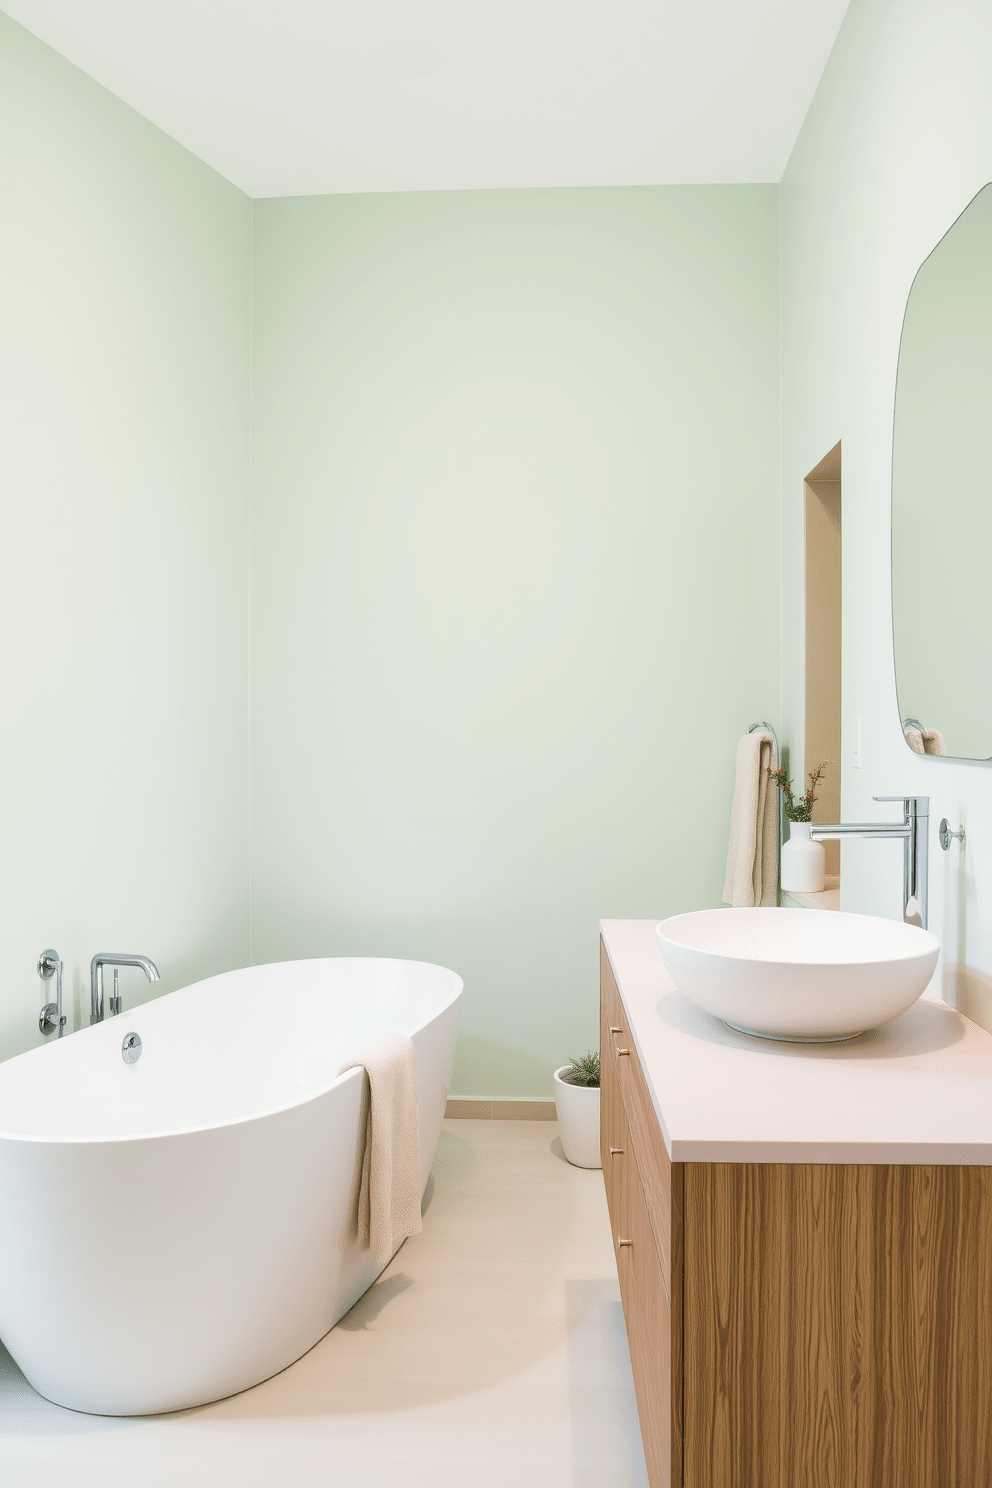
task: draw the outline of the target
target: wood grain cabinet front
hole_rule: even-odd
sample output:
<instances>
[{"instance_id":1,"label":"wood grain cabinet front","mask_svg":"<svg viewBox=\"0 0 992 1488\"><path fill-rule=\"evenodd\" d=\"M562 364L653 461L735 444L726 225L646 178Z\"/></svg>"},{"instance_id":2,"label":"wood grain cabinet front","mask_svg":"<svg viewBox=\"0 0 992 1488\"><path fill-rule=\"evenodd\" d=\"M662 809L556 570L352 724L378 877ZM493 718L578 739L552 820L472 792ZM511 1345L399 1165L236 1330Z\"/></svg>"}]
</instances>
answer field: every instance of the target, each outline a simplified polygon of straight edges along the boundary
<instances>
[{"instance_id":1,"label":"wood grain cabinet front","mask_svg":"<svg viewBox=\"0 0 992 1488\"><path fill-rule=\"evenodd\" d=\"M992 1488L992 1167L971 1165L671 1163L616 979L604 946L601 956L602 1149L604 1174L650 1488Z\"/></svg>"},{"instance_id":2,"label":"wood grain cabinet front","mask_svg":"<svg viewBox=\"0 0 992 1488\"><path fill-rule=\"evenodd\" d=\"M672 1408L672 1314L636 1161L625 1158L620 1207L621 1240L618 1267L625 1316L629 1318L628 1337L640 1420L649 1422L651 1429L642 1435L650 1483L668 1488L681 1479L672 1472L672 1439L677 1420Z\"/></svg>"},{"instance_id":3,"label":"wood grain cabinet front","mask_svg":"<svg viewBox=\"0 0 992 1488\"><path fill-rule=\"evenodd\" d=\"M682 1488L681 1288L680 1242L673 1247L672 1210L673 1177L677 1189L682 1176L668 1160L639 1062L631 1040L615 980L604 949L601 964L601 1143L602 1163L650 1488Z\"/></svg>"}]
</instances>

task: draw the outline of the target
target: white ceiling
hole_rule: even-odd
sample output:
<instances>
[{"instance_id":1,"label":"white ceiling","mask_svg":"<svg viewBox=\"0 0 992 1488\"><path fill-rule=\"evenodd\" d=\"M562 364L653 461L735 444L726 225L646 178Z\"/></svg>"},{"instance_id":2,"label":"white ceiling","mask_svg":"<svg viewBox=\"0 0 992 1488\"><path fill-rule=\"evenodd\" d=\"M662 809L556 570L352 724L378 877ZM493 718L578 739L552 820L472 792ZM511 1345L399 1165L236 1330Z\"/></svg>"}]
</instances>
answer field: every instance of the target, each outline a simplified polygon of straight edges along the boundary
<instances>
[{"instance_id":1,"label":"white ceiling","mask_svg":"<svg viewBox=\"0 0 992 1488\"><path fill-rule=\"evenodd\" d=\"M849 0L2 0L2 9L253 196L523 186L779 181L845 12Z\"/></svg>"}]
</instances>

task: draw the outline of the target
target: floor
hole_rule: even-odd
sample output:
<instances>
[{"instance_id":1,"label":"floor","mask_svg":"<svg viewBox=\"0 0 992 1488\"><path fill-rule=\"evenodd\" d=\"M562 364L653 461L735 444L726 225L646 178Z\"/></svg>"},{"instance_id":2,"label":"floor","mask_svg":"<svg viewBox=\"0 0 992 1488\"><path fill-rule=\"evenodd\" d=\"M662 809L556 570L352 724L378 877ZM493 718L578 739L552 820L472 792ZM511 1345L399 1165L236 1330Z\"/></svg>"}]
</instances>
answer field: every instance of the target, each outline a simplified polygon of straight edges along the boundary
<instances>
[{"instance_id":1,"label":"floor","mask_svg":"<svg viewBox=\"0 0 992 1488\"><path fill-rule=\"evenodd\" d=\"M647 1488L602 1175L567 1164L553 1122L450 1120L445 1125L427 1198L423 1234L408 1240L378 1282L310 1353L276 1377L236 1397L173 1416L132 1419L90 1417L56 1407L37 1396L0 1345L0 1480L5 1488L118 1488L224 1488L400 1485L404 1488Z\"/></svg>"}]
</instances>

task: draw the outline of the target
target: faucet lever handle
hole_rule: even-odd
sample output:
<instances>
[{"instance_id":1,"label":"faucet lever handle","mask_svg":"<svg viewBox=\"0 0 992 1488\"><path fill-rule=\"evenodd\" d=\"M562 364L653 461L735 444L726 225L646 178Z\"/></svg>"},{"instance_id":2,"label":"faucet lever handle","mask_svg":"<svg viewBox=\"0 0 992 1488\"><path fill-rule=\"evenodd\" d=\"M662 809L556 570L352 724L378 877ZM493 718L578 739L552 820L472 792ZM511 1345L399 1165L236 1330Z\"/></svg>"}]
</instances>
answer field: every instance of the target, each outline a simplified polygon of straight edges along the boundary
<instances>
[{"instance_id":1,"label":"faucet lever handle","mask_svg":"<svg viewBox=\"0 0 992 1488\"><path fill-rule=\"evenodd\" d=\"M37 965L37 973L41 979L47 981L61 968L61 961L57 953L53 950L45 950L39 957Z\"/></svg>"},{"instance_id":2,"label":"faucet lever handle","mask_svg":"<svg viewBox=\"0 0 992 1488\"><path fill-rule=\"evenodd\" d=\"M917 816L923 816L928 815L929 803L929 797L920 795L902 795L898 796L872 796L874 801L882 803L900 803L907 811L911 805L915 805Z\"/></svg>"}]
</instances>

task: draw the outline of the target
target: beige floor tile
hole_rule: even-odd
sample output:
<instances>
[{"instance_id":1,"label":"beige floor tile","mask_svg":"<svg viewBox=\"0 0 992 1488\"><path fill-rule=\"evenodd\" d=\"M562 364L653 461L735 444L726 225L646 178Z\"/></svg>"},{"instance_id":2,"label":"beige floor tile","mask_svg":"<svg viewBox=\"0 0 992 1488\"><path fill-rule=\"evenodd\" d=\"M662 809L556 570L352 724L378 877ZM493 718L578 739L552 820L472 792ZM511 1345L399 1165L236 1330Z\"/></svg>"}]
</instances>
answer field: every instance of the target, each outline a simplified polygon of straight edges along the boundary
<instances>
[{"instance_id":1,"label":"beige floor tile","mask_svg":"<svg viewBox=\"0 0 992 1488\"><path fill-rule=\"evenodd\" d=\"M231 1399L170 1417L121 1421L78 1415L41 1401L0 1348L0 1454L3 1488L73 1487L214 1488L272 1485L457 1488L645 1488L646 1479L601 1173L567 1165L554 1126L544 1121L446 1121L425 1209L424 1234L407 1241L386 1272L343 1320L309 1354L281 1374Z\"/></svg>"}]
</instances>

